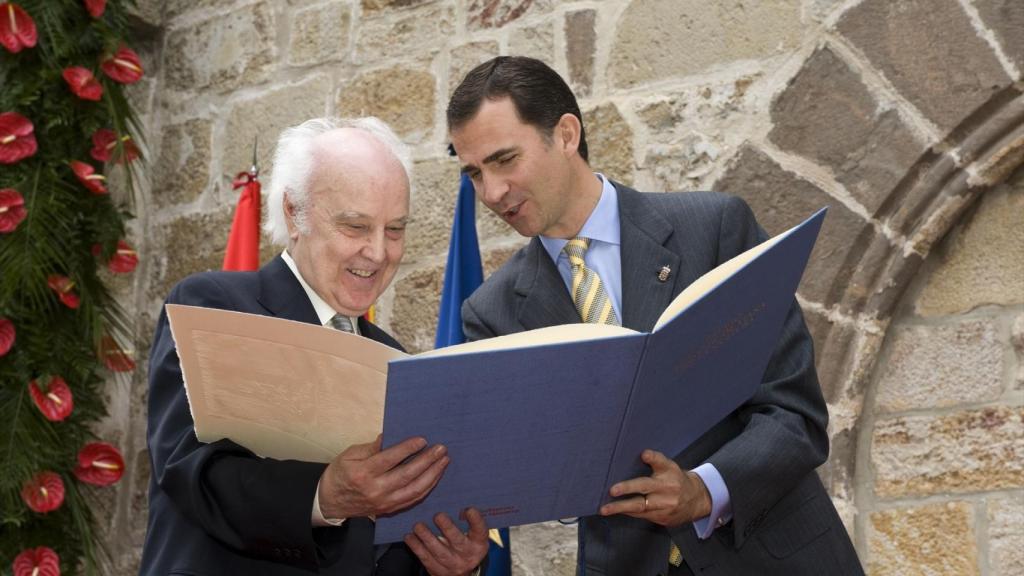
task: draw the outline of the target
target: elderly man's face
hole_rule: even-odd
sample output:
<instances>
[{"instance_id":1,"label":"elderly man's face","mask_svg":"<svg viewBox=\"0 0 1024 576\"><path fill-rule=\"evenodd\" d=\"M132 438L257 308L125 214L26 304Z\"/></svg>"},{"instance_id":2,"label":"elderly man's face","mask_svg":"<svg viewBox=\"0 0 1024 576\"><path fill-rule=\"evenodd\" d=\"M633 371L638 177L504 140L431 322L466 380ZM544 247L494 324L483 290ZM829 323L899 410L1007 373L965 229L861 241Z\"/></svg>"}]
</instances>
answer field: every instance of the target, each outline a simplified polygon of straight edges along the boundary
<instances>
[{"instance_id":1,"label":"elderly man's face","mask_svg":"<svg viewBox=\"0 0 1024 576\"><path fill-rule=\"evenodd\" d=\"M351 316L363 315L388 286L396 272L404 251L404 237L409 205L409 186L401 165L384 146L361 131L344 129L319 136L314 142L314 163L308 189L308 202L305 208L306 234L295 223L296 208L286 195L285 206L291 239L289 251L303 277L318 295L336 311Z\"/></svg>"}]
</instances>

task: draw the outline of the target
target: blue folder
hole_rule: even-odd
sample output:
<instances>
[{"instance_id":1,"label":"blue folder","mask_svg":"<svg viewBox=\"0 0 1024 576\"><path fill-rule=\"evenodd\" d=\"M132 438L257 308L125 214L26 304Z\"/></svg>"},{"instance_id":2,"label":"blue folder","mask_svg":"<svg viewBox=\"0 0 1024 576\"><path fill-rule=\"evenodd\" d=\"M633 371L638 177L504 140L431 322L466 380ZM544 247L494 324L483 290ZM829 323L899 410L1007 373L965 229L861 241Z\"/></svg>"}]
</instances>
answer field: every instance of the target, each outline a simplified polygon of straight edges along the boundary
<instances>
[{"instance_id":1,"label":"blue folder","mask_svg":"<svg viewBox=\"0 0 1024 576\"><path fill-rule=\"evenodd\" d=\"M409 509L376 518L375 543L398 542L419 521L434 529L432 517L443 511L465 527L459 512L472 505L483 513L491 529L596 514L615 482L650 473L639 457L643 449L655 449L671 456L678 454L757 391L825 215L824 209L755 250L761 253L709 287L705 293L650 333L628 333L615 337L432 357L410 357L389 363L382 443L386 448L414 435L447 446L451 461L439 483L425 499Z\"/></svg>"}]
</instances>

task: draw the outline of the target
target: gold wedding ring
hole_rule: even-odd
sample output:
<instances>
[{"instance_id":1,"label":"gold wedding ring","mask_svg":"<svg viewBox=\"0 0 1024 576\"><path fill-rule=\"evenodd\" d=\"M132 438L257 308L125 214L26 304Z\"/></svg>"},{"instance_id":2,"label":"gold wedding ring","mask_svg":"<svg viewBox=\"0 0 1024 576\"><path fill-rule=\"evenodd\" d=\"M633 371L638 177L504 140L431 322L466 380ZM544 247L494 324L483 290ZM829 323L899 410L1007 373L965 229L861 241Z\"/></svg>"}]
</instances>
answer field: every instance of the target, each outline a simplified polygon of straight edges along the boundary
<instances>
[{"instance_id":1,"label":"gold wedding ring","mask_svg":"<svg viewBox=\"0 0 1024 576\"><path fill-rule=\"evenodd\" d=\"M642 512L646 512L648 508L648 496L645 494L644 496Z\"/></svg>"}]
</instances>

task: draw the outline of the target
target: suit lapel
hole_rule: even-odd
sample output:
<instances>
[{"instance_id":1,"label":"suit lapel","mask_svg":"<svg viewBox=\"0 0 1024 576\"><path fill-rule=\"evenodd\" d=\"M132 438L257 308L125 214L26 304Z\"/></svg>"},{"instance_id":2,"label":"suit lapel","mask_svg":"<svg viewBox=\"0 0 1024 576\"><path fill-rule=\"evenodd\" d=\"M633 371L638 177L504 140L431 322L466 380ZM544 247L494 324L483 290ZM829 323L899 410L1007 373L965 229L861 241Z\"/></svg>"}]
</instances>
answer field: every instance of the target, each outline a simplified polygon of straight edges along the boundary
<instances>
[{"instance_id":1,"label":"suit lapel","mask_svg":"<svg viewBox=\"0 0 1024 576\"><path fill-rule=\"evenodd\" d=\"M258 271L260 282L260 289L257 299L260 303L271 315L291 320L314 324L320 324L319 319L308 297L298 280L288 267L280 254Z\"/></svg>"},{"instance_id":2,"label":"suit lapel","mask_svg":"<svg viewBox=\"0 0 1024 576\"><path fill-rule=\"evenodd\" d=\"M526 249L524 269L517 279L515 291L522 298L517 313L518 319L526 330L556 325L577 323L581 321L569 294L555 265L545 251L538 238L532 238Z\"/></svg>"},{"instance_id":3,"label":"suit lapel","mask_svg":"<svg viewBox=\"0 0 1024 576\"><path fill-rule=\"evenodd\" d=\"M660 315L673 298L675 282L679 275L680 260L678 255L664 246L673 232L671 224L657 211L648 207L642 194L619 184L615 183L618 195L620 222L620 243L623 325L635 330L650 331ZM666 282L659 281L659 272L666 265L672 270Z\"/></svg>"}]
</instances>

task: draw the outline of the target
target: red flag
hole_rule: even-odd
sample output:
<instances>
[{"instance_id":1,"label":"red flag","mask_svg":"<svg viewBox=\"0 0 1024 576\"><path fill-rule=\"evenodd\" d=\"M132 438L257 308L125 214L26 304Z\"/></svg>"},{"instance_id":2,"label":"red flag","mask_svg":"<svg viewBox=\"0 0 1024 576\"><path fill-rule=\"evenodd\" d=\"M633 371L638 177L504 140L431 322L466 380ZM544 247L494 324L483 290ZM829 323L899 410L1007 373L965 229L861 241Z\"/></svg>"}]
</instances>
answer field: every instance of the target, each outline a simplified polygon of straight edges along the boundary
<instances>
[{"instance_id":1,"label":"red flag","mask_svg":"<svg viewBox=\"0 0 1024 576\"><path fill-rule=\"evenodd\" d=\"M242 271L251 271L259 268L260 219L261 185L257 178L257 172L255 167L248 172L240 173L234 181L234 188L244 187L238 201L223 263L223 270Z\"/></svg>"}]
</instances>

